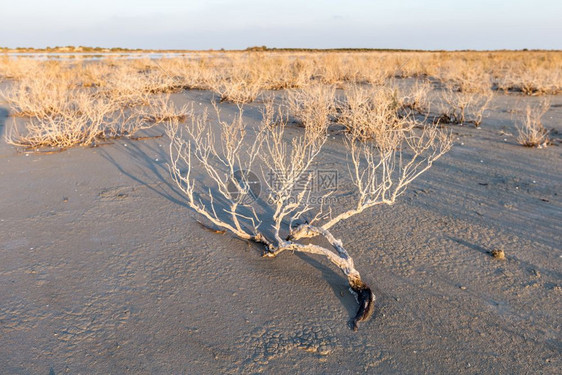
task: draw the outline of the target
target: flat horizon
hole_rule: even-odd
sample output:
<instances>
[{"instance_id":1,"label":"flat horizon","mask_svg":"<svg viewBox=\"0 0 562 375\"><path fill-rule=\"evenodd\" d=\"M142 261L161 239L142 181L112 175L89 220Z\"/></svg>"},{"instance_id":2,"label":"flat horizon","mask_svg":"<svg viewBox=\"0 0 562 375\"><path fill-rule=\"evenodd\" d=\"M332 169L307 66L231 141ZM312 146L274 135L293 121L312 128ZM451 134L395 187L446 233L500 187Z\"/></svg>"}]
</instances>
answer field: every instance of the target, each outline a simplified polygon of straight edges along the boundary
<instances>
[{"instance_id":1,"label":"flat horizon","mask_svg":"<svg viewBox=\"0 0 562 375\"><path fill-rule=\"evenodd\" d=\"M68 46L25 47L4 47L0 46L0 50L14 51L27 50L22 53L42 52L65 53L103 53L136 52L140 53L145 52L177 53L192 52L273 52L277 51L282 52L300 51L307 52L408 52L522 52L529 51L560 52L562 49L546 49L536 48L504 49L500 48L496 49L417 49L395 48L378 48L356 47L313 48L252 46L238 49L215 49L211 48L207 49L163 49L115 47Z\"/></svg>"},{"instance_id":2,"label":"flat horizon","mask_svg":"<svg viewBox=\"0 0 562 375\"><path fill-rule=\"evenodd\" d=\"M551 0L538 0L532 4L524 0L507 1L463 0L452 3L442 0L430 0L423 2L408 0L395 4L383 1L351 0L345 3L336 0L300 2L289 0L282 3L252 0L215 0L204 2L189 0L134 1L128 0L100 0L94 4L63 0L54 0L47 3L36 0L9 3L3 10L5 16L0 26L0 44L8 47L27 46L35 48L57 45L79 45L168 50L240 50L248 47L265 45L272 48L300 48L311 49L362 48L414 50L517 50L521 49L562 50L562 23L562 3Z\"/></svg>"}]
</instances>

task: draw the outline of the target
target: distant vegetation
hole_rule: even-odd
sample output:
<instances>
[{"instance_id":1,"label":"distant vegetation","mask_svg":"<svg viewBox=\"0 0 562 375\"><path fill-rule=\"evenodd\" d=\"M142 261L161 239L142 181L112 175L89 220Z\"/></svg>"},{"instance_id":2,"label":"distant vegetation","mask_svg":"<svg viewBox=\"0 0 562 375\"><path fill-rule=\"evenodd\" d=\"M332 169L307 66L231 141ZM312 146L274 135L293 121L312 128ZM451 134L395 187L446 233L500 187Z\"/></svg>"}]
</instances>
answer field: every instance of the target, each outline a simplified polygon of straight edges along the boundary
<instances>
[{"instance_id":1,"label":"distant vegetation","mask_svg":"<svg viewBox=\"0 0 562 375\"><path fill-rule=\"evenodd\" d=\"M226 52L219 57L211 52L197 52L195 56L154 59L143 58L128 60L102 58L98 61L42 61L32 58L12 58L7 55L0 59L0 79L12 81L3 94L15 115L27 118L25 128L6 131L9 143L32 148L51 146L64 148L76 145L91 145L100 139L132 135L139 129L173 118L185 116L165 99L154 95L192 89L212 90L223 101L239 104L250 103L269 90L288 90L287 107L292 117L303 125L317 127L325 116L345 127L346 131L359 133L366 138L376 137L376 124L395 123L414 114L423 118L426 123L482 125L493 96L497 92L530 95L555 95L562 92L562 52L509 51L505 52L420 52L340 51L270 50L264 45L246 51ZM519 114L520 143L529 146L544 146L548 144L547 131L541 128L540 119L548 109L548 105ZM51 52L131 52L140 51L115 48L109 49L67 46L45 49ZM326 94L337 88L343 90L343 96L334 97ZM408 86L399 85L398 80L410 79Z\"/></svg>"},{"instance_id":2,"label":"distant vegetation","mask_svg":"<svg viewBox=\"0 0 562 375\"><path fill-rule=\"evenodd\" d=\"M115 47L105 47L75 46L60 46L50 47L48 46L44 48L20 47L11 48L9 47L0 47L0 52L23 53L64 53L68 52L89 53L107 53L116 52L120 53L149 52L174 52L178 53L185 52L196 52L200 50L180 49L150 49ZM309 48L291 48L259 46L252 46L242 50L226 50L223 48L215 51L230 52L263 52L268 51L273 52L277 51L282 52L429 52L448 52L444 50L397 49L385 48L325 48L321 49ZM496 50L494 51L480 51L483 52L517 52L514 50ZM524 51L537 52L546 50L534 50L525 48L520 51ZM459 50L456 52L477 52L473 50ZM204 50L207 51L214 51L214 49Z\"/></svg>"},{"instance_id":3,"label":"distant vegetation","mask_svg":"<svg viewBox=\"0 0 562 375\"><path fill-rule=\"evenodd\" d=\"M130 49L118 47L110 48L97 47L77 46L57 46L53 47L38 48L28 47L15 47L17 48L0 47L1 52L29 53L37 52L40 53L53 53L76 52L80 53L84 52L86 53L90 52L95 53L120 52L142 52L142 49Z\"/></svg>"}]
</instances>

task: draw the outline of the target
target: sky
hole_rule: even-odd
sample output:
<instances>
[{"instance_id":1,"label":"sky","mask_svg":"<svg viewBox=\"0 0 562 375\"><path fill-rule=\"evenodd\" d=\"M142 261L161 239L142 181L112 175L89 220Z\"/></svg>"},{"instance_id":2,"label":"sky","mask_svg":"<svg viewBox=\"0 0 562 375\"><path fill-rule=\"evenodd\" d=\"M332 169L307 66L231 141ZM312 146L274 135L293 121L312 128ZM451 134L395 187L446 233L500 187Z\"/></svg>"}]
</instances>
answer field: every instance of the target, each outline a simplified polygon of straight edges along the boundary
<instances>
[{"instance_id":1,"label":"sky","mask_svg":"<svg viewBox=\"0 0 562 375\"><path fill-rule=\"evenodd\" d=\"M36 47L73 45L154 49L244 49L251 46L306 48L387 48L410 49L562 49L562 1L558 0L468 0L275 0L93 0L0 0L0 47Z\"/></svg>"}]
</instances>

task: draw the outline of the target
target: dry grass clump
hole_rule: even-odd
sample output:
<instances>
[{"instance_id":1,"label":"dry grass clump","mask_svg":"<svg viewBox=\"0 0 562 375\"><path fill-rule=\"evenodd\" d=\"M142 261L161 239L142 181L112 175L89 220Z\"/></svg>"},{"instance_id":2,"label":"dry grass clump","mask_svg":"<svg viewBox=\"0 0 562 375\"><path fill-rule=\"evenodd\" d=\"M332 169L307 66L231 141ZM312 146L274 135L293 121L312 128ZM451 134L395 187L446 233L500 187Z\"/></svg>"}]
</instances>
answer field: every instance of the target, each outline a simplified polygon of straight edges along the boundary
<instances>
[{"instance_id":1,"label":"dry grass clump","mask_svg":"<svg viewBox=\"0 0 562 375\"><path fill-rule=\"evenodd\" d=\"M427 114L429 107L428 93L431 88L430 83L423 81L416 81L413 85L403 89L391 85L383 86L362 85L353 83L344 85L343 97L337 98L335 94L335 86L318 84L309 86L303 89L289 91L286 102L289 114L299 124L306 128L326 129L330 123L334 122L344 126L347 132L363 139L373 139L382 131L409 126L420 125L416 118L416 114Z\"/></svg>"},{"instance_id":2,"label":"dry grass clump","mask_svg":"<svg viewBox=\"0 0 562 375\"><path fill-rule=\"evenodd\" d=\"M484 114L490 103L493 97L493 92L491 86L491 75L486 69L484 63L479 60L461 59L447 60L441 67L439 77L443 85L443 88L439 104L440 108L439 120L443 123L451 123L455 124L472 123L477 127L481 124Z\"/></svg>"},{"instance_id":3,"label":"dry grass clump","mask_svg":"<svg viewBox=\"0 0 562 375\"><path fill-rule=\"evenodd\" d=\"M103 83L99 84L96 91L96 95L107 97L124 107L130 107L142 105L149 105L152 94L174 92L178 90L178 83L173 77L155 68L143 71L138 71L125 63L121 63L111 69L105 77Z\"/></svg>"},{"instance_id":4,"label":"dry grass clump","mask_svg":"<svg viewBox=\"0 0 562 375\"><path fill-rule=\"evenodd\" d=\"M386 53L361 53L357 52L349 53L336 53L332 52L322 54L313 58L315 69L313 73L313 79L324 84L342 86L343 84L362 83L369 83L375 85L383 85L388 79L398 75L397 71L401 66L396 62L400 59Z\"/></svg>"},{"instance_id":5,"label":"dry grass clump","mask_svg":"<svg viewBox=\"0 0 562 375\"><path fill-rule=\"evenodd\" d=\"M83 88L96 88L105 86L110 79L111 81L113 69L115 67L106 62L90 62L86 63L79 63L74 66L73 71L76 77L76 85Z\"/></svg>"},{"instance_id":6,"label":"dry grass clump","mask_svg":"<svg viewBox=\"0 0 562 375\"><path fill-rule=\"evenodd\" d=\"M328 54L323 54L315 58L316 69L314 73L315 79L326 85L338 85L346 81L350 81L355 82L358 72L356 64L349 64L349 56L343 56L339 54L326 53Z\"/></svg>"},{"instance_id":7,"label":"dry grass clump","mask_svg":"<svg viewBox=\"0 0 562 375\"><path fill-rule=\"evenodd\" d=\"M104 97L110 99L120 106L125 107L132 107L142 105L148 105L150 101L151 91L145 76L137 73L128 66L120 66L113 68L107 80L95 91L95 95L99 97Z\"/></svg>"},{"instance_id":8,"label":"dry grass clump","mask_svg":"<svg viewBox=\"0 0 562 375\"><path fill-rule=\"evenodd\" d=\"M550 100L542 100L538 105L527 105L522 115L518 120L517 130L518 132L517 140L519 144L528 147L535 147L539 148L546 147L549 142L548 132L544 127L541 120L544 115L550 108Z\"/></svg>"}]
</instances>

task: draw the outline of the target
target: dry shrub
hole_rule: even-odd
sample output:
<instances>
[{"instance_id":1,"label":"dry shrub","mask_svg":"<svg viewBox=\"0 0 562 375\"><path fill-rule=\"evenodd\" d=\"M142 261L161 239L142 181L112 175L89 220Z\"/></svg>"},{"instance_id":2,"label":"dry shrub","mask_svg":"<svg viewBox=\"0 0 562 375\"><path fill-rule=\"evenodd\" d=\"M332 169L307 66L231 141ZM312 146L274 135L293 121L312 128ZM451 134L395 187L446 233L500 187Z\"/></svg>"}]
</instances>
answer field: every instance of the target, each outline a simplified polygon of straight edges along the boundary
<instances>
[{"instance_id":1,"label":"dry shrub","mask_svg":"<svg viewBox=\"0 0 562 375\"><path fill-rule=\"evenodd\" d=\"M393 60L394 70L394 76L398 78L408 78L412 77L415 78L427 76L431 74L429 68L428 70L429 65L428 61L431 55L411 53L400 53L395 55Z\"/></svg>"},{"instance_id":2,"label":"dry shrub","mask_svg":"<svg viewBox=\"0 0 562 375\"><path fill-rule=\"evenodd\" d=\"M401 98L402 108L408 110L416 112L420 114L425 114L429 112L430 108L430 101L428 96L432 89L431 83L427 80L416 80L414 83L406 88L399 91L399 94Z\"/></svg>"},{"instance_id":3,"label":"dry shrub","mask_svg":"<svg viewBox=\"0 0 562 375\"><path fill-rule=\"evenodd\" d=\"M156 124L173 120L181 122L185 121L191 112L188 108L188 105L184 105L180 107L176 106L171 99L169 93L150 98L150 104L139 108L139 117L149 122Z\"/></svg>"},{"instance_id":4,"label":"dry shrub","mask_svg":"<svg viewBox=\"0 0 562 375\"><path fill-rule=\"evenodd\" d=\"M464 60L456 61L451 61L443 65L440 71L439 79L444 83L446 88L449 88L455 91L467 93L483 93L491 90L491 77L489 72L487 72L482 64L478 62L471 62Z\"/></svg>"},{"instance_id":5,"label":"dry shrub","mask_svg":"<svg viewBox=\"0 0 562 375\"><path fill-rule=\"evenodd\" d=\"M395 73L395 68L392 61L387 56L383 55L384 56L366 56L361 67L359 69L359 78L357 83L363 82L378 86L383 85L387 82L388 79L394 77Z\"/></svg>"},{"instance_id":6,"label":"dry shrub","mask_svg":"<svg viewBox=\"0 0 562 375\"><path fill-rule=\"evenodd\" d=\"M327 128L329 122L335 111L334 101L335 97L335 87L331 86L316 84L307 87L303 89L289 91L287 98L287 106L290 114L299 124L308 129L316 129L320 131Z\"/></svg>"},{"instance_id":7,"label":"dry shrub","mask_svg":"<svg viewBox=\"0 0 562 375\"><path fill-rule=\"evenodd\" d=\"M155 69L159 70L160 74L164 74L168 77L171 77L174 81L177 89L211 89L209 83L219 70L217 66L219 59L211 60L201 55L195 59L181 58L177 58L163 59L155 61Z\"/></svg>"},{"instance_id":8,"label":"dry shrub","mask_svg":"<svg viewBox=\"0 0 562 375\"><path fill-rule=\"evenodd\" d=\"M544 115L550 108L550 100L542 100L539 104L533 105L527 105L525 111L522 112L521 117L516 121L518 122L517 129L518 133L517 140L519 144L528 147L535 147L540 148L545 147L549 144L548 132L544 127L541 120Z\"/></svg>"},{"instance_id":9,"label":"dry shrub","mask_svg":"<svg viewBox=\"0 0 562 375\"><path fill-rule=\"evenodd\" d=\"M116 120L114 114L116 109L113 103L105 99L95 98L83 92L75 91L67 93L71 95L67 101L49 113L31 117L26 125L23 133L14 125L6 135L6 141L10 144L27 148L52 147L66 148L76 145L91 145L95 139L103 135L104 130L107 126L111 128Z\"/></svg>"},{"instance_id":10,"label":"dry shrub","mask_svg":"<svg viewBox=\"0 0 562 375\"><path fill-rule=\"evenodd\" d=\"M506 91L520 92L526 95L555 95L562 92L562 65L554 69L549 69L540 67L532 68L524 67L511 69L498 79L497 85L498 89Z\"/></svg>"},{"instance_id":11,"label":"dry shrub","mask_svg":"<svg viewBox=\"0 0 562 375\"><path fill-rule=\"evenodd\" d=\"M13 115L18 116L35 116L39 118L45 117L57 112L69 101L69 93L73 91L76 83L73 78L67 74L63 74L58 66L50 64L29 72L28 75L14 82L3 91L0 94L8 103L12 109Z\"/></svg>"},{"instance_id":12,"label":"dry shrub","mask_svg":"<svg viewBox=\"0 0 562 375\"><path fill-rule=\"evenodd\" d=\"M262 86L262 82L244 74L238 74L231 77L217 76L211 79L209 83L212 90L220 96L220 101L223 102L225 101L239 104L250 103L256 99L261 91Z\"/></svg>"},{"instance_id":13,"label":"dry shrub","mask_svg":"<svg viewBox=\"0 0 562 375\"><path fill-rule=\"evenodd\" d=\"M112 103L115 110L141 116L145 121L155 123L172 119L183 120L184 109L174 107L159 95L187 89L210 89L216 92L224 102L245 103L254 101L263 90L300 89L289 93L288 105L292 116L307 127L323 127L336 117L350 131L355 131L369 139L371 132L369 122L386 121L391 125L415 114L428 115L430 107L428 96L432 86L425 80L416 80L413 85L398 90L388 79L392 77L429 77L440 80L444 87L439 101L441 122L472 123L479 126L492 97L491 84L502 90L538 95L560 92L562 87L562 52L497 52L272 52L230 53L198 53L178 58L121 60L108 58L98 62L66 62L4 57L0 59L0 76L12 80L3 94L13 110L13 114L32 118L38 127L42 119L48 119L50 129L70 113L68 107L77 107L75 95L92 95L91 101ZM335 86L346 87L345 99L336 106L333 91ZM355 85L377 86L372 88L352 88Z\"/></svg>"},{"instance_id":14,"label":"dry shrub","mask_svg":"<svg viewBox=\"0 0 562 375\"><path fill-rule=\"evenodd\" d=\"M231 122L219 120L219 126L212 126L206 114L193 117L190 125L180 127L177 121L170 121L167 132L170 138L170 172L179 189L184 193L189 206L219 230L229 231L237 237L264 245L264 256L274 257L286 252L303 252L324 256L346 276L351 290L357 297L359 308L350 325L356 331L359 322L367 320L372 315L375 297L371 290L362 280L352 258L341 241L331 233L331 229L338 223L377 205L392 205L405 191L408 185L424 172L451 147L451 137L434 126L421 129L385 127L377 130L376 138L369 140L351 133L342 148L348 155L350 177L356 189L353 195L356 200L349 209L337 204L326 213L323 206L313 208L308 200L311 168L321 151L327 136L325 129L307 127L302 135L289 137L285 135L285 124L273 123L274 113L264 113L262 126L256 132L248 129L241 109ZM257 200L252 195L252 170L262 173L266 198ZM319 245L305 238L323 236L327 245ZM203 171L205 184L197 173ZM275 109L270 105L266 111Z\"/></svg>"},{"instance_id":15,"label":"dry shrub","mask_svg":"<svg viewBox=\"0 0 562 375\"><path fill-rule=\"evenodd\" d=\"M448 86L443 90L441 95L439 120L443 123L461 124L468 123L472 123L478 128L481 124L485 113L493 97L493 92L489 90L481 92L473 92L459 91L453 86Z\"/></svg>"},{"instance_id":16,"label":"dry shrub","mask_svg":"<svg viewBox=\"0 0 562 375\"><path fill-rule=\"evenodd\" d=\"M187 112L180 113L176 109L173 113L161 111L164 109L170 111L171 106L163 101L157 101L151 106L133 110L120 108L114 101L107 98L94 96L84 91L76 90L68 93L68 99L63 105L47 115L30 117L25 123L23 132L16 125L12 126L6 134L7 143L17 146L32 149L44 147L54 147L65 149L74 146L88 146L93 145L99 140L131 136L143 129L149 128L160 122L171 119L185 119Z\"/></svg>"},{"instance_id":17,"label":"dry shrub","mask_svg":"<svg viewBox=\"0 0 562 375\"><path fill-rule=\"evenodd\" d=\"M41 63L40 68L19 81L15 81L2 94L12 108L16 115L28 117L24 123L24 127L14 125L6 134L7 143L28 148L50 147L66 148L76 145L93 145L96 140L126 136L130 136L142 129L150 127L157 123L174 118L180 120L185 119L186 108L179 109L171 104L169 95L157 96L152 94L168 84L164 79L146 72L138 72L125 63L117 62L111 65L94 63L87 65L71 65L55 62Z\"/></svg>"},{"instance_id":18,"label":"dry shrub","mask_svg":"<svg viewBox=\"0 0 562 375\"><path fill-rule=\"evenodd\" d=\"M393 131L391 129L400 129L411 126L411 120L401 114L402 104L395 89L384 87L368 87L357 85L351 85L345 88L345 97L339 106L341 112L338 118L338 122L344 126L348 132L352 134L356 137L364 140L378 138L381 132L386 133Z\"/></svg>"},{"instance_id":19,"label":"dry shrub","mask_svg":"<svg viewBox=\"0 0 562 375\"><path fill-rule=\"evenodd\" d=\"M253 102L257 97L265 85L265 78L259 70L254 70L244 64L245 59L244 56L232 60L232 65L224 67L222 71L218 70L212 75L208 77L208 84L211 89L220 96L221 102L225 101L240 104Z\"/></svg>"},{"instance_id":20,"label":"dry shrub","mask_svg":"<svg viewBox=\"0 0 562 375\"><path fill-rule=\"evenodd\" d=\"M311 59L302 58L297 55L291 55L283 53L276 54L262 53L252 53L247 55L242 59L235 60L234 63L240 65L236 68L248 71L248 76L255 79L262 84L262 90L277 90L295 88L300 88L308 85L314 72L314 67Z\"/></svg>"},{"instance_id":21,"label":"dry shrub","mask_svg":"<svg viewBox=\"0 0 562 375\"><path fill-rule=\"evenodd\" d=\"M0 94L12 109L12 115L22 117L35 116L39 118L45 117L57 112L67 101L67 96L71 87L55 81L36 79L24 79L24 80L14 83Z\"/></svg>"},{"instance_id":22,"label":"dry shrub","mask_svg":"<svg viewBox=\"0 0 562 375\"><path fill-rule=\"evenodd\" d=\"M128 65L124 64L120 64L111 70L104 83L100 85L96 91L97 95L109 98L122 107L130 107L142 105L149 105L153 93L164 93L177 91L177 83L174 78L165 73L158 70L158 69L139 72Z\"/></svg>"},{"instance_id":23,"label":"dry shrub","mask_svg":"<svg viewBox=\"0 0 562 375\"><path fill-rule=\"evenodd\" d=\"M326 85L337 85L342 83L345 79L346 75L350 75L346 71L346 67L340 54L334 53L326 53L315 58L315 63L316 69L314 75L315 79Z\"/></svg>"},{"instance_id":24,"label":"dry shrub","mask_svg":"<svg viewBox=\"0 0 562 375\"><path fill-rule=\"evenodd\" d=\"M103 61L99 62L92 62L77 64L74 69L74 73L76 76L77 86L85 88L96 88L105 86L112 77L112 71L113 69L110 65Z\"/></svg>"},{"instance_id":25,"label":"dry shrub","mask_svg":"<svg viewBox=\"0 0 562 375\"><path fill-rule=\"evenodd\" d=\"M562 52L558 51L524 51L520 52L499 52L494 54L493 60L494 64L490 68L495 80L496 87L507 92L519 92L528 95L541 95L556 94L562 92Z\"/></svg>"},{"instance_id":26,"label":"dry shrub","mask_svg":"<svg viewBox=\"0 0 562 375\"><path fill-rule=\"evenodd\" d=\"M11 79L18 80L36 72L41 69L41 62L36 59L30 58L13 58L6 55L0 58L0 78L7 79Z\"/></svg>"}]
</instances>

